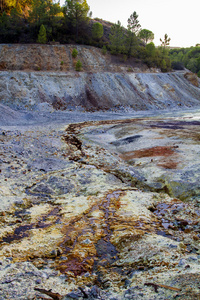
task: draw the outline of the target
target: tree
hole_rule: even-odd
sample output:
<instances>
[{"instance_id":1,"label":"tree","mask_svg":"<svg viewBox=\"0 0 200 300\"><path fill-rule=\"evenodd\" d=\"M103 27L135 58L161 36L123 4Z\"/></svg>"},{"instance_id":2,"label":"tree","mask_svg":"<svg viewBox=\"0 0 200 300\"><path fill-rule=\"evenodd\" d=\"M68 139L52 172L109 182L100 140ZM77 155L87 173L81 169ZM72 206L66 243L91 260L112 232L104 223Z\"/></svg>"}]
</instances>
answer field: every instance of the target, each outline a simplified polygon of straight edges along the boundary
<instances>
[{"instance_id":1,"label":"tree","mask_svg":"<svg viewBox=\"0 0 200 300\"><path fill-rule=\"evenodd\" d=\"M86 24L89 19L90 14L89 13L90 8L86 0L66 0L65 5L63 9L64 14L66 17L66 21L68 24L70 29L75 33L76 39L78 38L80 28L85 26L84 25Z\"/></svg>"},{"instance_id":2,"label":"tree","mask_svg":"<svg viewBox=\"0 0 200 300\"><path fill-rule=\"evenodd\" d=\"M109 36L110 42L111 53L114 54L118 54L123 53L124 49L124 45L125 37L123 27L122 28L121 24L119 20L116 25L115 23L111 28L111 32Z\"/></svg>"},{"instance_id":3,"label":"tree","mask_svg":"<svg viewBox=\"0 0 200 300\"><path fill-rule=\"evenodd\" d=\"M75 67L76 71L81 71L82 67L82 64L80 60L78 60Z\"/></svg>"},{"instance_id":4,"label":"tree","mask_svg":"<svg viewBox=\"0 0 200 300\"><path fill-rule=\"evenodd\" d=\"M93 24L92 27L92 37L97 40L99 40L103 35L104 30L103 29L103 25L101 23L97 22Z\"/></svg>"},{"instance_id":5,"label":"tree","mask_svg":"<svg viewBox=\"0 0 200 300\"><path fill-rule=\"evenodd\" d=\"M46 30L43 24L40 26L39 35L38 33L38 38L37 42L43 44L45 44L47 42L46 31Z\"/></svg>"},{"instance_id":6,"label":"tree","mask_svg":"<svg viewBox=\"0 0 200 300\"><path fill-rule=\"evenodd\" d=\"M136 12L134 10L133 14L131 14L129 19L128 20L128 25L127 27L129 30L137 35L137 33L138 33L141 26L139 23L138 18L138 16Z\"/></svg>"},{"instance_id":7,"label":"tree","mask_svg":"<svg viewBox=\"0 0 200 300\"><path fill-rule=\"evenodd\" d=\"M32 11L30 12L29 19L30 22L38 26L41 26L41 24L46 23L47 15L47 10L48 12L47 6L48 4L46 0L32 0Z\"/></svg>"},{"instance_id":8,"label":"tree","mask_svg":"<svg viewBox=\"0 0 200 300\"><path fill-rule=\"evenodd\" d=\"M28 9L29 9L31 4L31 0L0 0L0 15L2 15L4 11L5 12L8 14L10 14L13 9L16 9L17 13L24 17L27 17L28 13Z\"/></svg>"},{"instance_id":9,"label":"tree","mask_svg":"<svg viewBox=\"0 0 200 300\"><path fill-rule=\"evenodd\" d=\"M78 54L78 50L74 48L73 47L72 53L72 57L75 58L76 58Z\"/></svg>"},{"instance_id":10,"label":"tree","mask_svg":"<svg viewBox=\"0 0 200 300\"><path fill-rule=\"evenodd\" d=\"M163 41L160 37L161 47L163 47L165 50L166 46L169 46L171 39L172 38L169 38L167 34L164 35L164 39Z\"/></svg>"},{"instance_id":11,"label":"tree","mask_svg":"<svg viewBox=\"0 0 200 300\"><path fill-rule=\"evenodd\" d=\"M136 51L138 44L138 40L135 34L136 33L134 33L130 30L129 29L126 33L125 40L125 53L126 53L128 57L130 57L134 55L136 55Z\"/></svg>"},{"instance_id":12,"label":"tree","mask_svg":"<svg viewBox=\"0 0 200 300\"><path fill-rule=\"evenodd\" d=\"M145 29L143 29L139 32L138 37L144 41L146 45L148 42L152 42L154 38L154 33L152 31Z\"/></svg>"},{"instance_id":13,"label":"tree","mask_svg":"<svg viewBox=\"0 0 200 300\"><path fill-rule=\"evenodd\" d=\"M156 48L154 43L152 42L146 45L146 49L147 55L151 57L155 57L156 52Z\"/></svg>"},{"instance_id":14,"label":"tree","mask_svg":"<svg viewBox=\"0 0 200 300\"><path fill-rule=\"evenodd\" d=\"M198 63L197 59L195 59L194 57L190 59L186 66L188 69L194 73L197 73L198 69Z\"/></svg>"}]
</instances>

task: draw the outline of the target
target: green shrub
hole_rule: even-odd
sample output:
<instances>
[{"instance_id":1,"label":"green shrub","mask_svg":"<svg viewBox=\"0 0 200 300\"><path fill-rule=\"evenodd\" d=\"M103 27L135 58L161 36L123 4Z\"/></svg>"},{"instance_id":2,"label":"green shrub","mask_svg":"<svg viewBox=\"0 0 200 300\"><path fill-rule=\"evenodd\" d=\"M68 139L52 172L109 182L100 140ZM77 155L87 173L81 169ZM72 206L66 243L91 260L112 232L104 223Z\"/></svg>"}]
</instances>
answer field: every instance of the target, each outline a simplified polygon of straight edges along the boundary
<instances>
[{"instance_id":1,"label":"green shrub","mask_svg":"<svg viewBox=\"0 0 200 300\"><path fill-rule=\"evenodd\" d=\"M45 44L47 41L46 30L43 24L40 26L40 28L37 41L38 43Z\"/></svg>"},{"instance_id":2,"label":"green shrub","mask_svg":"<svg viewBox=\"0 0 200 300\"><path fill-rule=\"evenodd\" d=\"M105 45L102 47L102 54L105 55L106 55L107 51L107 49Z\"/></svg>"},{"instance_id":3,"label":"green shrub","mask_svg":"<svg viewBox=\"0 0 200 300\"><path fill-rule=\"evenodd\" d=\"M98 23L94 23L92 26L92 37L97 40L98 40L102 37L104 32L103 27L103 25L101 23L97 22Z\"/></svg>"},{"instance_id":4,"label":"green shrub","mask_svg":"<svg viewBox=\"0 0 200 300\"><path fill-rule=\"evenodd\" d=\"M128 58L126 54L124 54L123 57L123 62L126 62Z\"/></svg>"},{"instance_id":5,"label":"green shrub","mask_svg":"<svg viewBox=\"0 0 200 300\"><path fill-rule=\"evenodd\" d=\"M81 71L82 67L82 64L80 60L78 60L76 64L76 68L75 66L76 71Z\"/></svg>"},{"instance_id":6,"label":"green shrub","mask_svg":"<svg viewBox=\"0 0 200 300\"><path fill-rule=\"evenodd\" d=\"M174 70L184 70L184 64L181 62L177 61L173 61L171 65Z\"/></svg>"},{"instance_id":7,"label":"green shrub","mask_svg":"<svg viewBox=\"0 0 200 300\"><path fill-rule=\"evenodd\" d=\"M62 62L59 64L63 65L64 63L64 61L60 61Z\"/></svg>"},{"instance_id":8,"label":"green shrub","mask_svg":"<svg viewBox=\"0 0 200 300\"><path fill-rule=\"evenodd\" d=\"M78 53L77 49L74 48L72 52L72 57L75 58L77 57Z\"/></svg>"}]
</instances>

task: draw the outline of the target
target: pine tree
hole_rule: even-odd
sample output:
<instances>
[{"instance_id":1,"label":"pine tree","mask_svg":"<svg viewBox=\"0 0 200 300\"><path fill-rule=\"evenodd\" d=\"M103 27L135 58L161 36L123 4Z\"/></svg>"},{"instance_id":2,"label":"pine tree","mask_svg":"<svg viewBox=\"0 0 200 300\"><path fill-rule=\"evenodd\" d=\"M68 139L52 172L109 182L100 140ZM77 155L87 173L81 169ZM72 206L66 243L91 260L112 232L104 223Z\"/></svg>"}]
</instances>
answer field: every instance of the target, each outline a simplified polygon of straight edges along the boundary
<instances>
[{"instance_id":1,"label":"pine tree","mask_svg":"<svg viewBox=\"0 0 200 300\"><path fill-rule=\"evenodd\" d=\"M65 5L63 8L64 15L65 15L68 26L75 35L77 40L79 35L79 31L82 30L89 20L89 16L90 16L89 12L90 8L86 0L66 0Z\"/></svg>"},{"instance_id":2,"label":"pine tree","mask_svg":"<svg viewBox=\"0 0 200 300\"><path fill-rule=\"evenodd\" d=\"M166 46L169 46L171 38L169 38L167 34L164 35L164 39L163 41L160 37L161 46L164 48L166 48Z\"/></svg>"},{"instance_id":3,"label":"pine tree","mask_svg":"<svg viewBox=\"0 0 200 300\"><path fill-rule=\"evenodd\" d=\"M81 71L82 67L82 64L80 60L78 60L75 67L76 71Z\"/></svg>"},{"instance_id":4,"label":"pine tree","mask_svg":"<svg viewBox=\"0 0 200 300\"><path fill-rule=\"evenodd\" d=\"M40 26L40 28L37 41L38 43L45 44L47 41L46 30L43 24Z\"/></svg>"},{"instance_id":5,"label":"pine tree","mask_svg":"<svg viewBox=\"0 0 200 300\"><path fill-rule=\"evenodd\" d=\"M141 25L139 24L138 17L137 13L134 10L133 14L131 14L130 18L128 20L128 27L127 25L128 30L129 30L137 35L140 29Z\"/></svg>"},{"instance_id":6,"label":"pine tree","mask_svg":"<svg viewBox=\"0 0 200 300\"><path fill-rule=\"evenodd\" d=\"M116 25L115 23L111 28L111 32L109 36L110 42L111 53L114 54L119 54L124 52L124 45L125 37L123 27L122 28L121 24L119 20Z\"/></svg>"}]
</instances>

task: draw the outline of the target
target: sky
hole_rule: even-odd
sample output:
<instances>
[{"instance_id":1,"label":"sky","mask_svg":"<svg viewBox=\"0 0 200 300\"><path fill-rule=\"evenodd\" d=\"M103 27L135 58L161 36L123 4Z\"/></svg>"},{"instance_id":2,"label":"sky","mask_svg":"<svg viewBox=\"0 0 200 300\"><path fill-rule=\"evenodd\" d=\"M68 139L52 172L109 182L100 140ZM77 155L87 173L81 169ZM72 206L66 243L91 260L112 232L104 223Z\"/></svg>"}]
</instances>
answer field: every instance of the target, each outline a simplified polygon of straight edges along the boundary
<instances>
[{"instance_id":1,"label":"sky","mask_svg":"<svg viewBox=\"0 0 200 300\"><path fill-rule=\"evenodd\" d=\"M154 42L156 46L160 45L160 38L163 39L166 33L171 39L170 44L171 47L187 47L194 46L200 42L200 0L188 0L190 1L182 0L86 0L92 12L92 18L96 17L115 23L119 20L124 27L127 27L127 20L134 11L139 15L138 19L142 29L147 29L152 31L155 37Z\"/></svg>"}]
</instances>

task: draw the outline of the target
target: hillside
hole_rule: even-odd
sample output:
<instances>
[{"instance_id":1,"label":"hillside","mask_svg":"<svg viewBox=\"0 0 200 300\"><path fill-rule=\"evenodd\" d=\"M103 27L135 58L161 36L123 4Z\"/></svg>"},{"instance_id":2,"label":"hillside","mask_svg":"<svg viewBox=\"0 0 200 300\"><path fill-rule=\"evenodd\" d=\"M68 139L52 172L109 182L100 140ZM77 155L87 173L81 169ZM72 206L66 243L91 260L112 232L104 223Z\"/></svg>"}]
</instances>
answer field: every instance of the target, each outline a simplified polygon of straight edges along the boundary
<instances>
[{"instance_id":1,"label":"hillside","mask_svg":"<svg viewBox=\"0 0 200 300\"><path fill-rule=\"evenodd\" d=\"M124 62L120 61L120 57L112 56L109 54L103 55L100 49L88 46L60 45L5 45L0 45L0 103L15 109L29 109L33 110L38 109L41 103L45 103L57 110L74 109L77 107L84 110L101 110L125 108L129 108L136 110L169 109L198 106L200 105L200 95L199 80L193 75L189 76L185 76L185 72L160 73L155 69L148 69L147 66L133 59ZM78 59L82 62L82 72L76 72L74 68ZM74 59L71 54L74 47L78 50L78 56ZM195 79L195 83L191 80L191 76Z\"/></svg>"},{"instance_id":2,"label":"hillside","mask_svg":"<svg viewBox=\"0 0 200 300\"><path fill-rule=\"evenodd\" d=\"M148 70L147 66L139 61L132 58L124 62L123 57L110 55L109 53L103 55L101 49L94 47L82 45L61 45L57 44L53 45L27 44L0 44L0 70L5 71L5 70L31 71L55 71L68 72L75 71L75 64L79 58L83 65L82 70L84 72L125 72L129 70L129 68L134 72L142 72ZM72 52L75 47L78 51L78 56L74 60L72 57Z\"/></svg>"}]
</instances>

